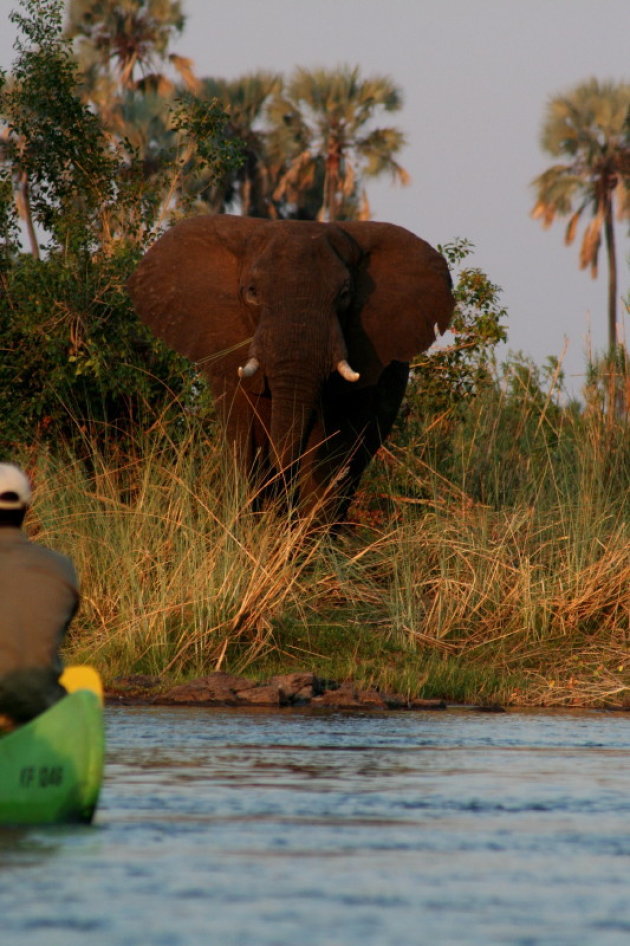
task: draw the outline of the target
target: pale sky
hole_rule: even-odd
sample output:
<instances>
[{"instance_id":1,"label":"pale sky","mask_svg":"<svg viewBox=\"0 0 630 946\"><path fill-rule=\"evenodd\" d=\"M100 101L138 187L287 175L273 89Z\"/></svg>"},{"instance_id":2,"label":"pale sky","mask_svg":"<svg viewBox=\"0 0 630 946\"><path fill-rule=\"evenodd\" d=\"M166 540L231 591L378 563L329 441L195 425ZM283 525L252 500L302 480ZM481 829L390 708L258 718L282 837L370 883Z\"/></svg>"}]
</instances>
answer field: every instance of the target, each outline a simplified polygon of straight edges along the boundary
<instances>
[{"instance_id":1,"label":"pale sky","mask_svg":"<svg viewBox=\"0 0 630 946\"><path fill-rule=\"evenodd\" d=\"M172 50L193 59L198 75L232 78L260 68L289 74L296 65L331 68L345 63L359 66L363 75L388 74L403 91L405 108L383 119L403 130L409 141L399 160L413 178L409 187L394 186L387 179L367 185L374 218L405 226L434 245L460 236L470 239L476 248L470 264L481 267L503 291L502 302L508 309L508 348L525 352L541 364L548 355L561 356L567 343L563 362L570 392L579 392L589 334L594 352L606 346L606 267L603 252L597 281L578 268L578 243L565 248L562 220L546 231L528 216L534 201L530 181L554 161L538 147L539 130L548 98L590 77L630 82L630 3L626 0L230 0L181 0L188 24ZM14 57L12 46L15 32L7 17L17 0L0 0L0 66L8 70ZM617 226L621 296L630 292L628 226ZM626 343L630 344L630 318L623 314Z\"/></svg>"}]
</instances>

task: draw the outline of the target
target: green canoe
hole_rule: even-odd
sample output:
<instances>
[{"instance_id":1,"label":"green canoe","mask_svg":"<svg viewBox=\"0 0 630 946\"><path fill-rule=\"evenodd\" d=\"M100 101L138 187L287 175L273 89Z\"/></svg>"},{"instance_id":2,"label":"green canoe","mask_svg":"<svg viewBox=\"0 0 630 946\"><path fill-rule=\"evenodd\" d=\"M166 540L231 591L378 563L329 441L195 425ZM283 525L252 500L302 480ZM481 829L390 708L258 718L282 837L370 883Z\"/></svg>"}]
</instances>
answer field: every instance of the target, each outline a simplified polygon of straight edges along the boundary
<instances>
[{"instance_id":1,"label":"green canoe","mask_svg":"<svg viewBox=\"0 0 630 946\"><path fill-rule=\"evenodd\" d=\"M88 822L92 820L101 787L104 755L104 730L102 700L94 689L77 689L36 718L0 738L0 825L15 825Z\"/></svg>"}]
</instances>

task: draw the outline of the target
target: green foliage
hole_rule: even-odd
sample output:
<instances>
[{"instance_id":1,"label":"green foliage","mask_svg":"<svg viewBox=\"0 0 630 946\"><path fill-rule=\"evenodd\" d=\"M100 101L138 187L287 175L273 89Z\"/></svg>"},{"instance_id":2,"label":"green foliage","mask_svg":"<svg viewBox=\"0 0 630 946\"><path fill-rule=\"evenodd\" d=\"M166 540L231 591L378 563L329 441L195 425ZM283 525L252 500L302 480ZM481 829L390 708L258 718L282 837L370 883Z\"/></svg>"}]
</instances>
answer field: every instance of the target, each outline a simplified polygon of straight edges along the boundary
<instances>
[{"instance_id":1,"label":"green foliage","mask_svg":"<svg viewBox=\"0 0 630 946\"><path fill-rule=\"evenodd\" d=\"M439 248L457 275L454 291L456 306L450 330L453 338L452 344L438 349L429 356L424 356L414 365L417 387L427 399L427 411L434 413L442 411L476 395L487 379L496 346L507 339L507 332L503 322L507 317L507 310L500 303L501 289L490 281L487 275L478 268L460 267L474 248L470 241L460 238Z\"/></svg>"},{"instance_id":2,"label":"green foliage","mask_svg":"<svg viewBox=\"0 0 630 946\"><path fill-rule=\"evenodd\" d=\"M186 174L185 187L209 209L220 212L236 206L243 214L276 218L325 219L356 219L370 215L364 184L365 179L387 173L396 181L405 184L409 177L394 158L404 145L404 134L394 127L374 127L380 112L400 109L402 95L389 78L379 76L361 79L358 68L345 67L334 70L297 70L287 79L277 74L260 71L229 81L218 78L205 78L195 83L186 96L190 103L221 103L226 114L227 141L242 148L242 162L233 162L220 181L216 177L210 184L197 174ZM162 108L169 106L165 95Z\"/></svg>"},{"instance_id":3,"label":"green foliage","mask_svg":"<svg viewBox=\"0 0 630 946\"><path fill-rule=\"evenodd\" d=\"M561 383L557 362L551 358L542 369L521 354L512 354L509 360L496 368L479 394L457 418L452 427L447 461L443 465L444 474L450 476L475 500L497 508L511 506L520 501L533 503L535 496L526 494L528 489L541 487L534 471L545 470L552 475L557 463L558 470L569 460L565 451L575 452L576 441L563 436L563 426L571 417L571 410L560 407Z\"/></svg>"},{"instance_id":4,"label":"green foliage","mask_svg":"<svg viewBox=\"0 0 630 946\"><path fill-rule=\"evenodd\" d=\"M12 87L2 90L0 108L12 135L14 163L28 179L33 213L40 226L50 234L57 245L74 250L96 247L102 227L103 210L117 198L116 175L118 168L116 157L109 149L100 121L76 95L77 71L68 42L61 37L63 3L59 0L21 0L25 14L11 13L12 18L31 45L21 38L17 40L18 57L14 67Z\"/></svg>"},{"instance_id":5,"label":"green foliage","mask_svg":"<svg viewBox=\"0 0 630 946\"><path fill-rule=\"evenodd\" d=\"M627 506L630 471L630 440L626 420L616 421L603 411L607 400L619 387L619 378L624 377L627 391L627 374L611 376L611 367L607 358L593 367L585 391L586 407L565 398L559 361L550 357L542 368L521 353L513 353L500 365L489 364L485 378L474 395L459 400L440 413L422 413L423 402L414 402L415 411L395 432L384 463L377 463L368 474L367 484L379 495L394 495L421 506L434 500L436 474L441 480L440 490L447 488L465 504L480 503L496 510L559 504L570 510L578 501L578 495L587 496L591 507L598 505L620 510Z\"/></svg>"},{"instance_id":6,"label":"green foliage","mask_svg":"<svg viewBox=\"0 0 630 946\"><path fill-rule=\"evenodd\" d=\"M495 349L498 344L505 341L507 334L503 321L508 313L500 303L500 291L479 268L461 267L472 250L472 244L464 239L458 239L439 248L456 274L455 295L456 307L450 330L450 342L420 356L413 364L402 416L396 427L396 442L401 445L415 444L417 450L428 450L436 457L436 450L444 459L450 449L448 432L467 411L469 403L491 385L495 366Z\"/></svg>"},{"instance_id":7,"label":"green foliage","mask_svg":"<svg viewBox=\"0 0 630 946\"><path fill-rule=\"evenodd\" d=\"M593 359L588 365L587 380L584 390L587 409L611 414L620 418L625 418L627 424L630 419L630 356L623 345L618 345L614 350L601 357Z\"/></svg>"},{"instance_id":8,"label":"green foliage","mask_svg":"<svg viewBox=\"0 0 630 946\"><path fill-rule=\"evenodd\" d=\"M174 102L170 109L170 120L173 128L178 134L180 139L187 142L186 150L179 153L175 160L182 172L182 192L180 200L180 210L190 209L193 199L215 188L217 184L233 173L238 173L245 160L245 144L241 139L225 134L230 117L218 99L203 100L189 93L182 93Z\"/></svg>"},{"instance_id":9,"label":"green foliage","mask_svg":"<svg viewBox=\"0 0 630 946\"><path fill-rule=\"evenodd\" d=\"M0 274L5 272L11 264L18 250L20 238L18 222L14 202L14 189L10 174L5 167L0 166Z\"/></svg>"},{"instance_id":10,"label":"green foliage","mask_svg":"<svg viewBox=\"0 0 630 946\"><path fill-rule=\"evenodd\" d=\"M67 40L62 37L62 0L21 0L22 12L11 15L22 31L12 82L4 81L0 90L0 110L7 127L0 182L0 332L3 354L0 364L0 394L3 410L0 446L4 453L35 438L83 435L87 425L112 425L124 433L173 402L196 411L208 409L203 387L190 365L162 347L136 319L124 284L142 251L142 245L165 210L169 210L185 164L220 175L238 159L238 147L221 136L226 114L218 104L180 101L174 119L174 143L159 168L160 186L152 193L153 178L144 175L144 162L128 141L108 135L98 114L80 98L79 76ZM49 242L44 259L20 253L17 224L17 206L29 223L31 216Z\"/></svg>"},{"instance_id":11,"label":"green foliage","mask_svg":"<svg viewBox=\"0 0 630 946\"><path fill-rule=\"evenodd\" d=\"M177 398L190 407L199 400L193 385L195 376L191 366L162 347L131 313L124 282L138 252L119 248L114 254L96 259L67 259L56 253L41 261L23 254L2 278L0 329L4 350L0 365L0 389L3 401L3 422L0 434L0 448L6 453L20 443L48 437L72 439L83 434L88 424L94 430L112 424L122 433L149 418ZM172 379L167 387L162 378ZM175 409L181 413L182 402Z\"/></svg>"},{"instance_id":12,"label":"green foliage","mask_svg":"<svg viewBox=\"0 0 630 946\"><path fill-rule=\"evenodd\" d=\"M513 353L500 364L495 355L496 346L507 338L503 322L507 314L500 302L500 290L479 269L462 266L471 251L471 243L462 239L440 248L458 275L454 292L458 303L453 321L451 344L421 357L414 365L403 411L394 431L390 448L403 462L386 471L377 466L368 475L381 493L394 492L422 502L430 500L430 486L417 472L415 463L425 464L468 497L498 509L520 501L533 502L536 497L523 495L531 486L542 487L531 471L539 467L552 475L554 470L579 466L579 436L565 437L565 430L579 431L581 412L577 402L563 406L563 376L559 360L550 357L542 368L521 353ZM588 402L600 408L612 396L608 372L599 369L586 393ZM623 473L616 467L614 481L623 492ZM552 479L543 488L553 490L559 487ZM387 488L380 480L393 476ZM622 375L617 364L616 379Z\"/></svg>"},{"instance_id":13,"label":"green foliage","mask_svg":"<svg viewBox=\"0 0 630 946\"><path fill-rule=\"evenodd\" d=\"M398 128L374 126L379 113L399 110L402 102L401 92L387 76L361 77L358 67L329 70L296 69L288 79L261 71L231 81L196 78L190 61L169 51L169 43L184 24L180 3L169 0L131 0L123 5L110 0L71 0L66 37L75 39L81 73L81 100L66 110L70 117L80 104L105 127L113 152L140 167L160 205L160 220L194 206L220 212L237 203L241 212L258 216L345 219L370 216L363 180L386 173L403 184L409 177L395 159L405 142ZM56 29L59 0L47 0L40 10L45 27L28 28L49 43L53 34L72 72L71 49ZM180 75L178 86L159 68L168 62ZM110 210L118 208L122 199L116 187ZM129 173L118 175L118 181L127 181Z\"/></svg>"}]
</instances>

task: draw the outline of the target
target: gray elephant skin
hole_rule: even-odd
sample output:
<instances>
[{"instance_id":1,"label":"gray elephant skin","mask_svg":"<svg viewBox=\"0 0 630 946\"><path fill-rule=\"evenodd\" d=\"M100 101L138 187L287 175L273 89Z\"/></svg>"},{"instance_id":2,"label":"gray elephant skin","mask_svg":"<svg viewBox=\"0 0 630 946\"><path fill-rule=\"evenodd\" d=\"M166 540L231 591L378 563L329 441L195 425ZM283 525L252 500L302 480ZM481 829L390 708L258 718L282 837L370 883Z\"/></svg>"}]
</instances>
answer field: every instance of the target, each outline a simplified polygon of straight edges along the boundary
<instances>
[{"instance_id":1,"label":"gray elephant skin","mask_svg":"<svg viewBox=\"0 0 630 946\"><path fill-rule=\"evenodd\" d=\"M138 315L168 346L192 360L208 378L230 445L235 445L242 468L259 484L282 481L304 511L316 505L318 517L337 522L343 520L365 467L390 432L405 393L411 358L424 351L447 329L455 306L447 262L433 247L404 228L380 222L339 222L277 221L228 215L205 215L188 218L164 233L145 254L127 285Z\"/></svg>"}]
</instances>

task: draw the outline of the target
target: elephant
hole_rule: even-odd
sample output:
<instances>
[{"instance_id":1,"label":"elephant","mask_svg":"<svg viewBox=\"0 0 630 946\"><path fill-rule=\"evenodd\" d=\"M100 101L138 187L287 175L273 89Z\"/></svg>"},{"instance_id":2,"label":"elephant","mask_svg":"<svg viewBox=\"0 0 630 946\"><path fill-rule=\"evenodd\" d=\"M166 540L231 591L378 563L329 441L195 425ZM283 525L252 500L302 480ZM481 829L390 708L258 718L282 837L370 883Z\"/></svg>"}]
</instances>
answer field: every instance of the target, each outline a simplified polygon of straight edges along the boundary
<instances>
[{"instance_id":1,"label":"elephant","mask_svg":"<svg viewBox=\"0 0 630 946\"><path fill-rule=\"evenodd\" d=\"M447 261L431 245L398 225L369 221L318 222L207 214L189 217L171 227L148 249L127 283L138 317L170 347L193 361L208 378L230 444L235 446L240 465L257 482L290 484L292 504L332 523L343 522L364 469L390 432L404 396L412 357L425 350L447 329L455 306Z\"/></svg>"}]
</instances>

